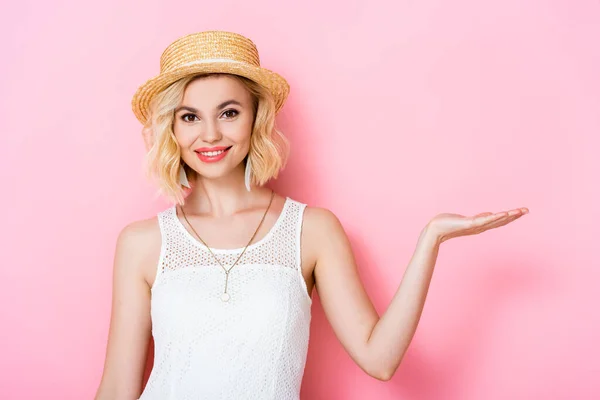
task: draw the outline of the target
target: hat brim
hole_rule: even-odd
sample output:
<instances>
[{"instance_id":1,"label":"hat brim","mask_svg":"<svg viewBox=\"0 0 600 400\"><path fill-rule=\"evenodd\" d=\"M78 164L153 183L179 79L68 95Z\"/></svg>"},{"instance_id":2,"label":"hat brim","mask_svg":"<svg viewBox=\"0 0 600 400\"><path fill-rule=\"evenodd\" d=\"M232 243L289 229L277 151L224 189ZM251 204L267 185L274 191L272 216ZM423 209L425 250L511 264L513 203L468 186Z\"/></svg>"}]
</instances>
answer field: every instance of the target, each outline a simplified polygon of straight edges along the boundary
<instances>
[{"instance_id":1,"label":"hat brim","mask_svg":"<svg viewBox=\"0 0 600 400\"><path fill-rule=\"evenodd\" d=\"M184 77L192 74L207 73L228 73L248 78L265 87L269 90L273 97L275 103L276 113L282 108L289 93L289 85L283 77L276 73L267 69L253 65L244 63L228 61L212 61L185 65L161 74L149 80L138 88L132 99L132 110L138 120L144 125L149 117L149 109L150 103L155 95L166 88L174 82Z\"/></svg>"}]
</instances>

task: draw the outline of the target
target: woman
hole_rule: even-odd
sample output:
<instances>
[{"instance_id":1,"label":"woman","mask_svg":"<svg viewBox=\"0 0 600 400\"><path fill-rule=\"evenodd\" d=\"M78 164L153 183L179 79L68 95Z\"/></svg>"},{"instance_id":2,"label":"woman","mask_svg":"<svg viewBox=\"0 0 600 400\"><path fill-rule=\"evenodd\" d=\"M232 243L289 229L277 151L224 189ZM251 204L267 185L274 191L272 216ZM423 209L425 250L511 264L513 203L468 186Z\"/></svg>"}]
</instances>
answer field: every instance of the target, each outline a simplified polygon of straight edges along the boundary
<instances>
[{"instance_id":1,"label":"woman","mask_svg":"<svg viewBox=\"0 0 600 400\"><path fill-rule=\"evenodd\" d=\"M153 218L128 224L118 237L114 267L113 305L103 377L95 399L298 399L308 346L312 289L316 286L326 316L340 342L352 358L368 375L384 381L392 378L417 328L440 244L454 237L474 234L509 223L528 212L526 208L497 213L484 213L471 217L442 213L427 223L421 233L417 247L394 299L380 318L360 282L350 244L338 219L329 210L310 207L263 187L286 164L287 142L275 127L275 117L287 98L289 86L282 76L260 67L257 49L250 40L236 33L213 31L184 36L170 45L161 56L161 74L141 85L132 102L135 115L143 123L150 173L157 178L161 192L176 203ZM155 361L147 384L142 393L142 380L150 334L155 340Z\"/></svg>"}]
</instances>

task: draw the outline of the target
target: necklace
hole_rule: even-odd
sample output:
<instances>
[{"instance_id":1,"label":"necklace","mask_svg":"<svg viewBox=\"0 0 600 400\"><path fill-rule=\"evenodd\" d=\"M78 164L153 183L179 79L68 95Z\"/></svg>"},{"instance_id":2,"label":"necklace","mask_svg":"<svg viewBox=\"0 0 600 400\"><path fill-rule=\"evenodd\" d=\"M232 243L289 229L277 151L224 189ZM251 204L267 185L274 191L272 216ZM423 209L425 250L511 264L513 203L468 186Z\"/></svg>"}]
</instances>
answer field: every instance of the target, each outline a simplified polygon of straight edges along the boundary
<instances>
[{"instance_id":1,"label":"necklace","mask_svg":"<svg viewBox=\"0 0 600 400\"><path fill-rule=\"evenodd\" d=\"M269 210L273 201L273 199L275 194L273 190L272 192L269 204L257 228L246 246L244 247L242 252L230 268L226 269L216 256L212 251L210 247L204 242L193 227L189 222L182 207L180 205L179 207L181 211L184 218L196 236L201 241L224 271L226 276L224 293L221 296L221 300L225 302L229 301L230 296L227 292L228 281L229 277L229 273L242 257L246 250L253 240L262 225Z\"/></svg>"}]
</instances>

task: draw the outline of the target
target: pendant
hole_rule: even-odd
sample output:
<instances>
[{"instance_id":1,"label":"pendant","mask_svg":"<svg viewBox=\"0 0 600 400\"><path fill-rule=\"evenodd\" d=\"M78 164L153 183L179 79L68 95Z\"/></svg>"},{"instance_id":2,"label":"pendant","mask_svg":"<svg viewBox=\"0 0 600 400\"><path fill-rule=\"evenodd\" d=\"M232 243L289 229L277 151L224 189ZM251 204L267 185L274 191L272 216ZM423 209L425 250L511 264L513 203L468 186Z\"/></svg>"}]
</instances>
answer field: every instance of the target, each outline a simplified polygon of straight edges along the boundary
<instances>
[{"instance_id":1,"label":"pendant","mask_svg":"<svg viewBox=\"0 0 600 400\"><path fill-rule=\"evenodd\" d=\"M224 303L225 302L229 301L230 297L230 295L226 292L221 295L221 299Z\"/></svg>"}]
</instances>

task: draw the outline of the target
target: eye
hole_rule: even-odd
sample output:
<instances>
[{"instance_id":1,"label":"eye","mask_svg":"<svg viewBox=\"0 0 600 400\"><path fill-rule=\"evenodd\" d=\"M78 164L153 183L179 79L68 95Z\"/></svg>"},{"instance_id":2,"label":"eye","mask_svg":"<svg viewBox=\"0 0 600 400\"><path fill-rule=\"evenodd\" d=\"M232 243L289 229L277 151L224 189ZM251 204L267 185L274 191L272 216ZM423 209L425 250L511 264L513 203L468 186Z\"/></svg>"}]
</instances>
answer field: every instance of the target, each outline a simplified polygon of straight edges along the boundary
<instances>
[{"instance_id":1,"label":"eye","mask_svg":"<svg viewBox=\"0 0 600 400\"><path fill-rule=\"evenodd\" d=\"M181 119L186 122L193 122L193 120L190 120L186 118L190 116L196 119L196 115L195 114L187 113L189 114L185 114L181 116Z\"/></svg>"},{"instance_id":2,"label":"eye","mask_svg":"<svg viewBox=\"0 0 600 400\"><path fill-rule=\"evenodd\" d=\"M236 110L234 109L228 109L230 110L226 110L223 114L224 115L228 118L232 118L238 115L240 113Z\"/></svg>"}]
</instances>

